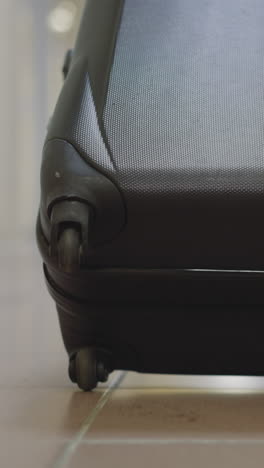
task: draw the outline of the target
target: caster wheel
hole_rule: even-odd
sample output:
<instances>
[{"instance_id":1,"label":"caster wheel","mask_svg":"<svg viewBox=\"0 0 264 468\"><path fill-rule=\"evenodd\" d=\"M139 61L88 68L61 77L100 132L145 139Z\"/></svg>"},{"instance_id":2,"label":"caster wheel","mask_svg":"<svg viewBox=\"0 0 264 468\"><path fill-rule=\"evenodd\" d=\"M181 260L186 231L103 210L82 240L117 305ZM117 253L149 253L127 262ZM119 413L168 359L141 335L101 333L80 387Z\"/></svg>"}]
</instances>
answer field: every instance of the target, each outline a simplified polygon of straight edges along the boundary
<instances>
[{"instance_id":1,"label":"caster wheel","mask_svg":"<svg viewBox=\"0 0 264 468\"><path fill-rule=\"evenodd\" d=\"M96 359L95 350L91 348L83 348L77 353L75 361L75 365L76 379L79 388L85 391L90 391L96 387L98 382L97 373L97 366Z\"/></svg>"},{"instance_id":2,"label":"caster wheel","mask_svg":"<svg viewBox=\"0 0 264 468\"><path fill-rule=\"evenodd\" d=\"M76 383L77 382L76 377L76 372L75 359L73 358L71 358L69 362L68 375L69 373L70 380L74 383Z\"/></svg>"},{"instance_id":3,"label":"caster wheel","mask_svg":"<svg viewBox=\"0 0 264 468\"><path fill-rule=\"evenodd\" d=\"M59 267L65 272L70 273L75 271L79 269L80 265L80 240L79 233L76 229L72 228L66 228L61 234L59 239L57 249L58 247L58 257Z\"/></svg>"},{"instance_id":4,"label":"caster wheel","mask_svg":"<svg viewBox=\"0 0 264 468\"><path fill-rule=\"evenodd\" d=\"M102 362L98 362L97 367L97 375L99 382L105 382L107 381L109 376L109 372L106 368L104 364Z\"/></svg>"},{"instance_id":5,"label":"caster wheel","mask_svg":"<svg viewBox=\"0 0 264 468\"><path fill-rule=\"evenodd\" d=\"M79 388L85 391L91 391L97 386L98 382L106 382L108 378L109 372L108 370L102 361L97 360L95 348L84 348L79 350L76 355L74 369L70 363L72 377L75 378Z\"/></svg>"}]
</instances>

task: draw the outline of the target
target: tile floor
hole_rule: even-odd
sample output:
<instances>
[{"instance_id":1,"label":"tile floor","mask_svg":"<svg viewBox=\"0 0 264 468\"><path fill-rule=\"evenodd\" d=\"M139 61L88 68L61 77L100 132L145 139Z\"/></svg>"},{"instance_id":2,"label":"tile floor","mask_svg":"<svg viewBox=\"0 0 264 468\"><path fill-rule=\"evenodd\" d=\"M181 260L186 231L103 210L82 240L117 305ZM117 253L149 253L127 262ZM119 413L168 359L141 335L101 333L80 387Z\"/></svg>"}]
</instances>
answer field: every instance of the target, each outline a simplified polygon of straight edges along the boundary
<instances>
[{"instance_id":1,"label":"tile floor","mask_svg":"<svg viewBox=\"0 0 264 468\"><path fill-rule=\"evenodd\" d=\"M90 394L81 393L68 381L66 368L67 362L60 335L54 306L46 291L42 277L41 262L33 242L1 242L0 299L1 303L0 326L0 352L2 363L0 375L0 468L82 468L86 467L99 468L107 466L112 468L159 467L204 468L208 467L257 468L263 467L264 449L264 378L149 376L118 372L112 374L109 384Z\"/></svg>"}]
</instances>

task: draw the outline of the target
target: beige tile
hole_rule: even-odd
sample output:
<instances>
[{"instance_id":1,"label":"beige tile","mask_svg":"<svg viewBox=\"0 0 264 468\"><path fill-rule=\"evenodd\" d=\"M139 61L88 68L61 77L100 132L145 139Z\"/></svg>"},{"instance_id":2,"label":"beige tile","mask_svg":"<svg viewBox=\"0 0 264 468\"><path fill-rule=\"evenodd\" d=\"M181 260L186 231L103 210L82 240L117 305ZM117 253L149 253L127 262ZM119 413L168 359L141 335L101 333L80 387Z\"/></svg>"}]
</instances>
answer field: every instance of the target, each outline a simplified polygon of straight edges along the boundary
<instances>
[{"instance_id":1,"label":"beige tile","mask_svg":"<svg viewBox=\"0 0 264 468\"><path fill-rule=\"evenodd\" d=\"M25 389L5 390L1 389L0 394L0 466L4 468L24 467L29 468L42 468L50 465L53 459L57 458L67 443L74 435L91 411L100 397L100 391L89 394L78 392L73 393L69 390L43 389Z\"/></svg>"},{"instance_id":2,"label":"beige tile","mask_svg":"<svg viewBox=\"0 0 264 468\"><path fill-rule=\"evenodd\" d=\"M89 467L98 468L103 468L107 466L109 468L141 468L145 467L158 468L174 468L176 467L183 468L260 468L263 466L264 446L246 445L236 445L230 446L223 444L212 445L208 446L177 444L178 445L162 446L153 445L149 446L107 446L103 445L95 446L87 446L83 445L75 455L70 463L69 468L85 468Z\"/></svg>"},{"instance_id":3,"label":"beige tile","mask_svg":"<svg viewBox=\"0 0 264 468\"><path fill-rule=\"evenodd\" d=\"M230 392L195 391L150 389L134 390L121 389L114 392L106 406L96 419L87 438L91 437L101 439L153 438L158 439L192 437L217 439L222 438L228 439L259 438L264 439L264 395L250 392L246 393Z\"/></svg>"},{"instance_id":4,"label":"beige tile","mask_svg":"<svg viewBox=\"0 0 264 468\"><path fill-rule=\"evenodd\" d=\"M28 434L41 439L49 439L58 438L65 440L72 437L75 432L80 426L97 402L101 395L100 391L90 393L78 392L80 391L73 392L67 389L17 389L11 390L0 390L0 427L6 432L16 434Z\"/></svg>"},{"instance_id":5,"label":"beige tile","mask_svg":"<svg viewBox=\"0 0 264 468\"><path fill-rule=\"evenodd\" d=\"M34 438L30 438L22 436L19 440L12 440L12 435L9 436L11 437L2 439L0 447L0 463L2 468L49 468L53 466L53 464L61 450L61 444L57 441L35 441Z\"/></svg>"}]
</instances>

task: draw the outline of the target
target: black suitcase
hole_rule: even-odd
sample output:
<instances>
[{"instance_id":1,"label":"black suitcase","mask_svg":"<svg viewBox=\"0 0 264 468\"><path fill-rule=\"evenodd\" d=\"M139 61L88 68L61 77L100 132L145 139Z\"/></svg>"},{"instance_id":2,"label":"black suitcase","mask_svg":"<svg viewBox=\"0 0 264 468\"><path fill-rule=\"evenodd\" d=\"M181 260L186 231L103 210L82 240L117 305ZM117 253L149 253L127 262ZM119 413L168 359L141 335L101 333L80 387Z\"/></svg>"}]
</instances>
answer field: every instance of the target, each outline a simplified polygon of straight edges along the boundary
<instances>
[{"instance_id":1,"label":"black suitcase","mask_svg":"<svg viewBox=\"0 0 264 468\"><path fill-rule=\"evenodd\" d=\"M73 54L68 54L64 66L65 82L50 124L44 148L41 175L41 202L37 226L38 243L44 262L45 276L49 290L56 303L64 342L70 359L69 373L72 380L85 390L91 390L115 368L156 373L231 374L264 375L263 342L264 212L264 3L256 0L88 0Z\"/></svg>"}]
</instances>

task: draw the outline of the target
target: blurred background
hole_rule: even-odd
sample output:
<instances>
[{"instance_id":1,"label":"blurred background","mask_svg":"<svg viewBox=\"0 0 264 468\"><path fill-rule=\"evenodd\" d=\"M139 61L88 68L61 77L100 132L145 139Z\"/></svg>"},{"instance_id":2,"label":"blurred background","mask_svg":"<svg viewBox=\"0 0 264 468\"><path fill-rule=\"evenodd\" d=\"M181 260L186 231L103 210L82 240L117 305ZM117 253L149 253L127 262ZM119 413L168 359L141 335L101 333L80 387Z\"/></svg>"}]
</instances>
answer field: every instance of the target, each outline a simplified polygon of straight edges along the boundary
<instances>
[{"instance_id":1,"label":"blurred background","mask_svg":"<svg viewBox=\"0 0 264 468\"><path fill-rule=\"evenodd\" d=\"M34 236L35 223L39 200L39 177L42 148L48 121L52 112L62 85L62 66L66 50L73 47L82 11L84 0L0 0L1 70L0 81L1 125L0 123L1 141L0 202L0 211L1 215L0 232L1 239L29 238Z\"/></svg>"}]
</instances>

